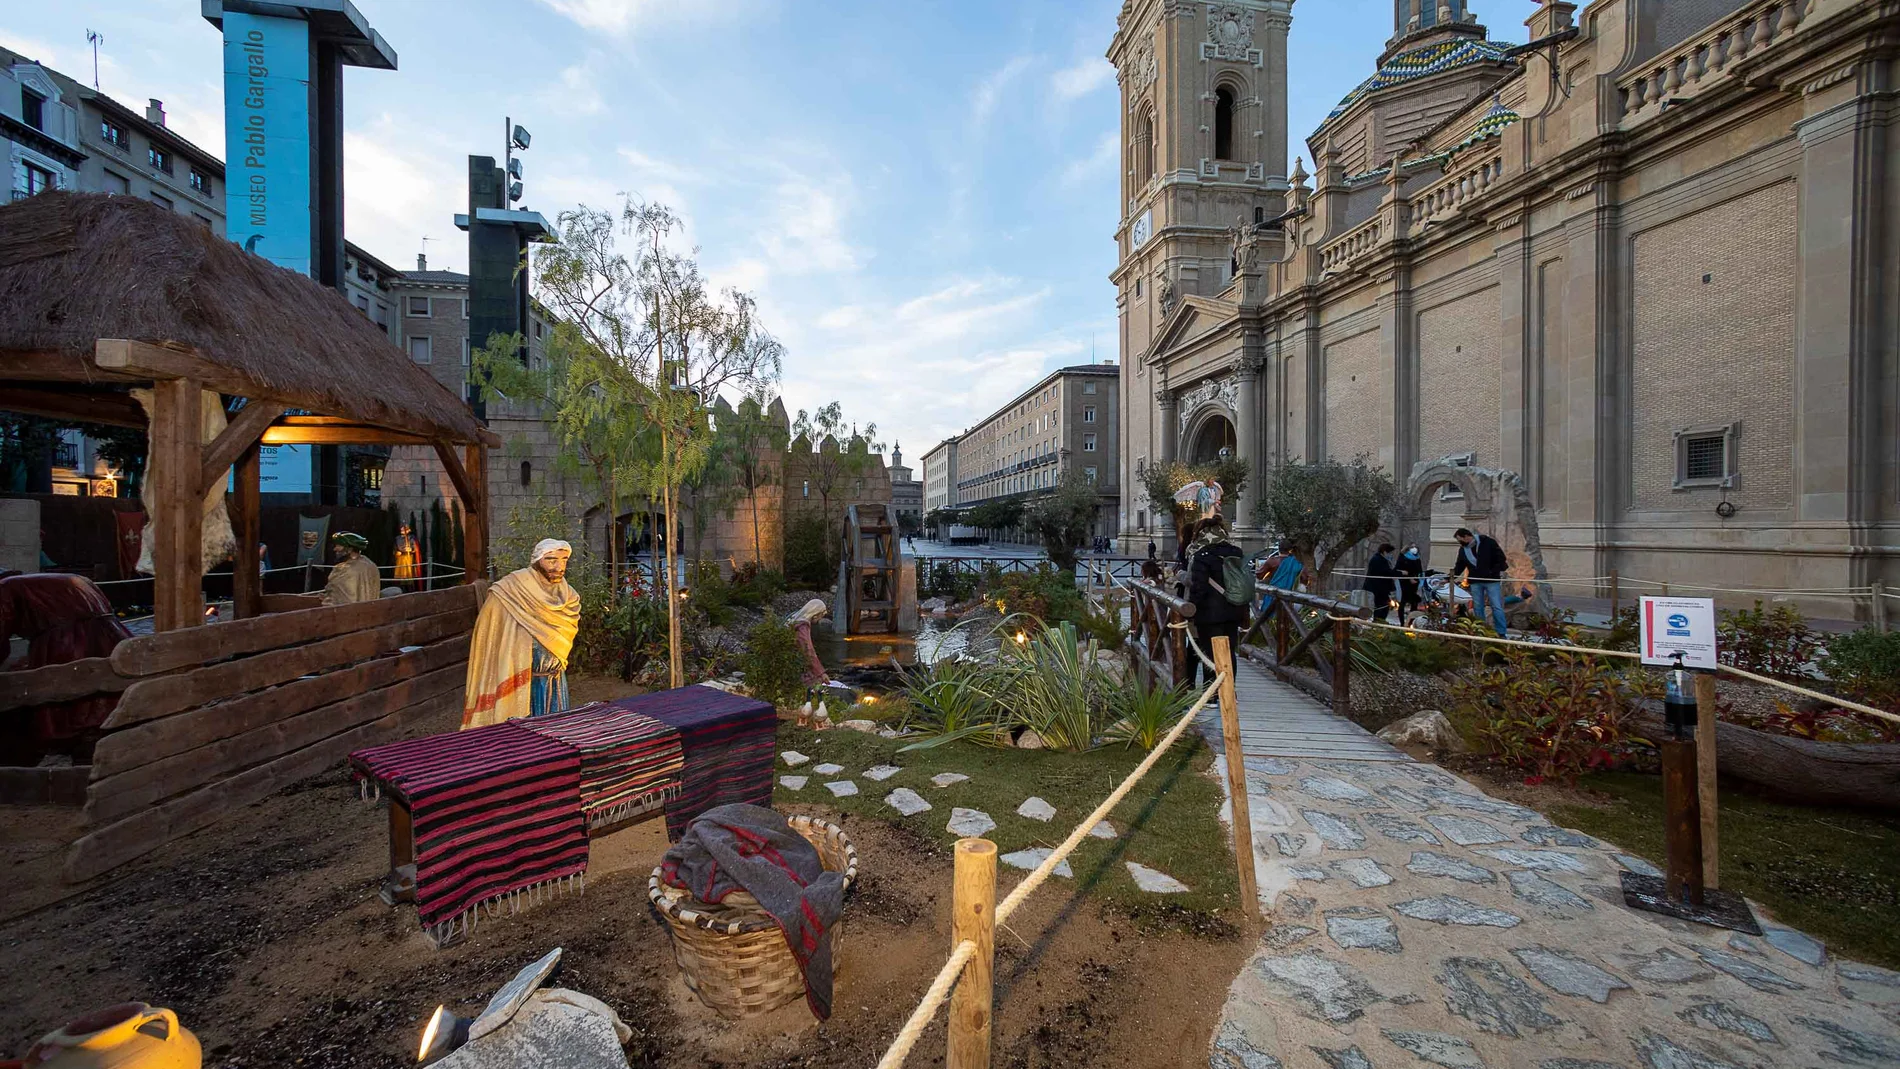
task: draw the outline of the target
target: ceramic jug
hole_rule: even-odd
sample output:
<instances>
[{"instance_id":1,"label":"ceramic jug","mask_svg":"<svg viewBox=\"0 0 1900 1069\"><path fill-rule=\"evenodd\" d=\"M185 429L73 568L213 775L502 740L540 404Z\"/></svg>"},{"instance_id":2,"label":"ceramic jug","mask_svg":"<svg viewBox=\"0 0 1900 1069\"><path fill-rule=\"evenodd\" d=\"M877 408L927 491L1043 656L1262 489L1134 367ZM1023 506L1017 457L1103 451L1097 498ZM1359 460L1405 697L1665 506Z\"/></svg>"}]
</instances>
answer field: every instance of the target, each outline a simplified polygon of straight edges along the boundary
<instances>
[{"instance_id":1,"label":"ceramic jug","mask_svg":"<svg viewBox=\"0 0 1900 1069\"><path fill-rule=\"evenodd\" d=\"M202 1056L199 1041L181 1025L173 1010L132 1002L104 1008L80 1018L45 1036L29 1051L24 1063L28 1069L202 1069Z\"/></svg>"}]
</instances>

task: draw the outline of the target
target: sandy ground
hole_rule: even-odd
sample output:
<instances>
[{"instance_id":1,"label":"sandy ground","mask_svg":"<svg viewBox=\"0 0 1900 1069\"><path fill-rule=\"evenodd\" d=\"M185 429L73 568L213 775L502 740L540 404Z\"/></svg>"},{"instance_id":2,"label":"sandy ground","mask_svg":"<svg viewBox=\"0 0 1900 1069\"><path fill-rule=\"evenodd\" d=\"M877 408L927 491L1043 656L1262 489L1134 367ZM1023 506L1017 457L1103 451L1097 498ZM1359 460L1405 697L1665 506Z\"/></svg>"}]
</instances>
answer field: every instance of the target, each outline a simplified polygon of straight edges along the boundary
<instances>
[{"instance_id":1,"label":"sandy ground","mask_svg":"<svg viewBox=\"0 0 1900 1069\"><path fill-rule=\"evenodd\" d=\"M86 886L66 889L50 879L72 810L12 809L0 819L0 1056L16 1055L42 1033L91 1008L129 998L170 1006L203 1041L207 1066L391 1067L409 1065L423 1024L438 1002L471 1016L514 971L556 945L566 949L559 983L603 998L635 1029L627 1057L637 1067L871 1065L913 1007L949 949L950 858L939 846L877 821L843 821L861 851L863 879L847 905L834 1017L820 1027L800 1002L744 1023L726 1023L700 1006L678 977L665 931L645 900L646 877L666 849L662 823L654 820L596 841L584 895L560 896L514 916L484 921L467 942L438 951L421 935L412 908L387 908L375 896L387 859L383 813L360 798L339 766ZM1056 879L998 937L997 1067L1112 1065L1136 1069L1202 1066L1223 993L1252 943L1239 932L1187 934L1179 924L1156 930L1104 911ZM910 1064L942 1065L943 1038L939 1022ZM1020 875L1006 869L1000 894Z\"/></svg>"}]
</instances>

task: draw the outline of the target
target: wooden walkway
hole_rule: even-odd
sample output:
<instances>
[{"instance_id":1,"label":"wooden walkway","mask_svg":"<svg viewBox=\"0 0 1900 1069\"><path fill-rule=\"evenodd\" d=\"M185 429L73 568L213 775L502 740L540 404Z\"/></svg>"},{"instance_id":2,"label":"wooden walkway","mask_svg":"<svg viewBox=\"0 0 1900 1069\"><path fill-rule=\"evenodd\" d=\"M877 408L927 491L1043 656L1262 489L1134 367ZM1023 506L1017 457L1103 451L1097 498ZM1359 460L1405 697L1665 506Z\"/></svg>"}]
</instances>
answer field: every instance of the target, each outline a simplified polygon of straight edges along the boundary
<instances>
[{"instance_id":1,"label":"wooden walkway","mask_svg":"<svg viewBox=\"0 0 1900 1069\"><path fill-rule=\"evenodd\" d=\"M1237 658L1236 681L1243 754L1248 757L1277 757L1398 762L1411 760L1403 753L1351 721L1333 715L1329 708L1296 688L1272 677L1266 670L1244 658ZM1197 718L1196 725L1216 753L1222 751L1220 712L1211 702Z\"/></svg>"}]
</instances>

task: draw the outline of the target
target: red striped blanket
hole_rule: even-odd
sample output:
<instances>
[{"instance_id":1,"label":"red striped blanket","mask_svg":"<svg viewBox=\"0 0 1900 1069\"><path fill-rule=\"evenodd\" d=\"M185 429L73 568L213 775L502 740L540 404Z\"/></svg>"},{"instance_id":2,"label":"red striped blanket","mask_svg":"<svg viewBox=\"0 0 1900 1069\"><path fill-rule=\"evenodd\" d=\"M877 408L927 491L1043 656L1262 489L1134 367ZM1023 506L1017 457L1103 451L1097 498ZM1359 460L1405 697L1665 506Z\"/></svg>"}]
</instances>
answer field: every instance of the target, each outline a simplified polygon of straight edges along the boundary
<instances>
[{"instance_id":1,"label":"red striped blanket","mask_svg":"<svg viewBox=\"0 0 1900 1069\"><path fill-rule=\"evenodd\" d=\"M778 718L771 703L709 687L696 685L626 698L609 703L612 708L644 714L679 731L685 762L679 796L666 805L668 838L677 842L694 817L720 804L741 803L769 807L772 794Z\"/></svg>"},{"instance_id":2,"label":"red striped blanket","mask_svg":"<svg viewBox=\"0 0 1900 1069\"><path fill-rule=\"evenodd\" d=\"M419 919L440 944L471 924L481 904L585 872L589 846L580 803L582 754L574 747L511 722L358 750L350 758L357 778L373 781L408 806L412 817L417 866L416 895Z\"/></svg>"},{"instance_id":3,"label":"red striped blanket","mask_svg":"<svg viewBox=\"0 0 1900 1069\"><path fill-rule=\"evenodd\" d=\"M590 827L607 826L650 811L680 794L683 750L679 731L642 713L595 702L570 711L515 721L527 730L577 748L581 756L580 801Z\"/></svg>"}]
</instances>

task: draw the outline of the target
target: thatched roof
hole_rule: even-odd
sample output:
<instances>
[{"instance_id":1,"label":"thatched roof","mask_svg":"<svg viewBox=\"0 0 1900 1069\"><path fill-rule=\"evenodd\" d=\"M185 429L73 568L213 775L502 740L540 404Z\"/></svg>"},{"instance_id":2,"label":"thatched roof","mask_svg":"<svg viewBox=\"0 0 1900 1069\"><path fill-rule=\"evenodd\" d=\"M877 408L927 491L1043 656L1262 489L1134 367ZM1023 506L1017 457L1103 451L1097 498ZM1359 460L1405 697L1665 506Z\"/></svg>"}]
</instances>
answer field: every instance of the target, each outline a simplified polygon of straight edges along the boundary
<instances>
[{"instance_id":1,"label":"thatched roof","mask_svg":"<svg viewBox=\"0 0 1900 1069\"><path fill-rule=\"evenodd\" d=\"M270 390L270 399L310 411L465 444L480 441L485 430L462 401L418 366L340 292L247 252L190 218L129 196L48 192L0 207L0 378L5 378L6 350L53 352L73 358L75 379L85 379L96 341L103 338L177 344Z\"/></svg>"}]
</instances>

